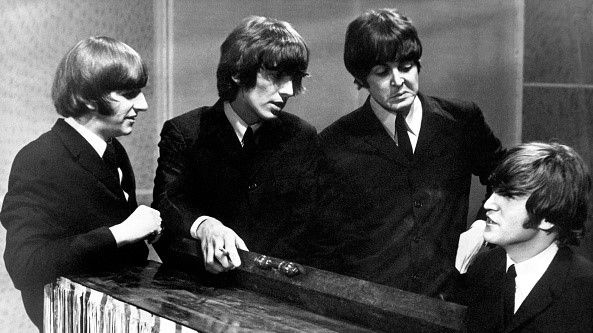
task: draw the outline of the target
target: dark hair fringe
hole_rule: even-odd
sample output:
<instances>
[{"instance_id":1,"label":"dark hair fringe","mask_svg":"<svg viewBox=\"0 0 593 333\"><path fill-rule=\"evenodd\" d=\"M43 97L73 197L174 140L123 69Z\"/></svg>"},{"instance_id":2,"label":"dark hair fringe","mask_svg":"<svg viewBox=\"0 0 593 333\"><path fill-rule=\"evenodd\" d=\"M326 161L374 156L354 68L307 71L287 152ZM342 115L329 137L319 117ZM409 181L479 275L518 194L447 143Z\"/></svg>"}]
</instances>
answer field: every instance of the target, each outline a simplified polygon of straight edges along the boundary
<instances>
[{"instance_id":1,"label":"dark hair fringe","mask_svg":"<svg viewBox=\"0 0 593 333\"><path fill-rule=\"evenodd\" d=\"M488 180L494 192L500 195L511 198L525 196L529 196L525 206L530 218L523 227L535 229L544 218L555 226L552 230L558 232L558 242L562 245L578 245L579 241L585 234L585 222L588 215L589 195L591 187L591 179L587 165L577 153L570 147L557 143L530 142L518 146L509 150L508 155L494 171Z\"/></svg>"},{"instance_id":2,"label":"dark hair fringe","mask_svg":"<svg viewBox=\"0 0 593 333\"><path fill-rule=\"evenodd\" d=\"M280 75L289 75L293 80L293 88L296 94L300 93L303 89L301 79L305 76L309 61L309 50L303 39L289 23L259 16L252 16L245 19L230 33L221 46L221 55L217 72L217 86L220 98L224 100L232 101L235 97L240 86L247 89L252 88L255 84L258 71L264 69L278 71ZM239 85L234 81L234 77L238 79Z\"/></svg>"},{"instance_id":3,"label":"dark hair fringe","mask_svg":"<svg viewBox=\"0 0 593 333\"><path fill-rule=\"evenodd\" d=\"M67 117L78 117L88 112L86 103L93 102L97 103L100 113L110 114L111 110L107 106L109 93L113 91L141 89L146 86L148 78L148 69L138 53L126 44L110 37L100 36L98 37L90 37L79 42L68 51L61 61L56 71L52 88L52 98L57 111L61 115Z\"/></svg>"},{"instance_id":4,"label":"dark hair fringe","mask_svg":"<svg viewBox=\"0 0 593 333\"><path fill-rule=\"evenodd\" d=\"M381 9L367 11L350 23L346 33L344 51L344 62L347 69L355 78L355 82L360 86L367 87L366 78L374 66L394 61L399 63L413 61L420 71L421 66L420 61L422 54L422 46L416 30L409 19L401 14L395 9Z\"/></svg>"}]
</instances>

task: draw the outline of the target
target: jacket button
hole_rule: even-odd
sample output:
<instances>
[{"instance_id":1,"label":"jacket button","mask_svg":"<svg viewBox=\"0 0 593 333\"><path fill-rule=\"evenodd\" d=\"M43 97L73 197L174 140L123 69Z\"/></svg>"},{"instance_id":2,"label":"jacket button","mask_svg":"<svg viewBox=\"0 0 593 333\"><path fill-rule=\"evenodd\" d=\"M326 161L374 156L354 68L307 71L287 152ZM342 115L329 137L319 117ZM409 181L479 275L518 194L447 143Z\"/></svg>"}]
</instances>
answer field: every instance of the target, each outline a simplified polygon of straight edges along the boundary
<instances>
[{"instance_id":1,"label":"jacket button","mask_svg":"<svg viewBox=\"0 0 593 333\"><path fill-rule=\"evenodd\" d=\"M258 184L257 183L253 183L249 185L248 186L248 190L255 190L258 186Z\"/></svg>"},{"instance_id":2,"label":"jacket button","mask_svg":"<svg viewBox=\"0 0 593 333\"><path fill-rule=\"evenodd\" d=\"M414 200L413 206L416 208L421 208L422 206L423 205L421 201L417 200L415 202Z\"/></svg>"}]
</instances>

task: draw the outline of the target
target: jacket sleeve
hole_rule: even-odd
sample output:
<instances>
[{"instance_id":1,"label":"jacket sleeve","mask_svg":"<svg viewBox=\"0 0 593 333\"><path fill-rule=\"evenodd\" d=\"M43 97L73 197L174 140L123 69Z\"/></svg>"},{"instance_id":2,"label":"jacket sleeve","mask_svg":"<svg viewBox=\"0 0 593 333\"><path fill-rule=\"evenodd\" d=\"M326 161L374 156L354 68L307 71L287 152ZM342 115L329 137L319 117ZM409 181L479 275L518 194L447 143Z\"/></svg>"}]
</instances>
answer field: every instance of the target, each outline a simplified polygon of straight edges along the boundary
<instances>
[{"instance_id":1,"label":"jacket sleeve","mask_svg":"<svg viewBox=\"0 0 593 333\"><path fill-rule=\"evenodd\" d=\"M472 103L473 107L472 114L468 124L467 135L469 153L472 159L472 173L479 177L481 183L486 186L485 197L483 201L484 203L492 193L492 190L488 183L488 178L492 172L504 157L506 152L500 141L494 134L486 122L482 112L479 107ZM482 205L476 214L475 219L486 219L485 210Z\"/></svg>"},{"instance_id":2,"label":"jacket sleeve","mask_svg":"<svg viewBox=\"0 0 593 333\"><path fill-rule=\"evenodd\" d=\"M482 184L487 185L489 175L503 158L505 154L505 152L499 139L495 136L493 132L486 122L482 112L479 107L472 103L473 106L472 115L468 122L467 139L470 156L472 156L472 173L480 178Z\"/></svg>"},{"instance_id":3,"label":"jacket sleeve","mask_svg":"<svg viewBox=\"0 0 593 333\"><path fill-rule=\"evenodd\" d=\"M153 207L161 212L166 231L169 234L181 237L191 238L190 231L191 226L198 217L204 215L198 207L194 203L190 194L185 189L192 171L187 169L189 168L190 151L194 141L183 135L181 130L177 127L171 121L167 121L164 125L161 134L161 140L158 145L160 154L156 173L154 190L153 195Z\"/></svg>"},{"instance_id":4,"label":"jacket sleeve","mask_svg":"<svg viewBox=\"0 0 593 333\"><path fill-rule=\"evenodd\" d=\"M22 289L28 286L45 284L60 276L75 272L84 271L94 268L109 256L114 254L117 250L116 242L107 226L81 232L72 229L72 225L83 225L89 221L64 221L66 215L64 211L76 203L67 201L62 193L69 191L55 176L52 172L57 167L29 152L21 151L16 157L11 170L8 189L0 215L0 219L7 231L4 257L7 270L17 288Z\"/></svg>"}]
</instances>

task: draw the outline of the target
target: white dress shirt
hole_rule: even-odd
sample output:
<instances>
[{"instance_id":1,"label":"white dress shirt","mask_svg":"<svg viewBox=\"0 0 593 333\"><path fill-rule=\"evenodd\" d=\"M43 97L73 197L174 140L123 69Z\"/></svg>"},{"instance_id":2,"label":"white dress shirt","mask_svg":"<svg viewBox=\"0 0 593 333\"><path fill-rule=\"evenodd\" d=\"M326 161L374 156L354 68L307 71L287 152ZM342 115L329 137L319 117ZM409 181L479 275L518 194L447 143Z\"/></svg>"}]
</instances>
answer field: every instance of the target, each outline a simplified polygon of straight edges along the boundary
<instances>
[{"instance_id":1,"label":"white dress shirt","mask_svg":"<svg viewBox=\"0 0 593 333\"><path fill-rule=\"evenodd\" d=\"M515 263L507 254L507 261L506 266L507 270L511 265L515 265L516 274L515 281L516 285L515 294L515 303L514 312L516 313L523 302L527 297L535 285L543 275L547 269L558 251L558 245L554 242L546 249L535 256L519 263Z\"/></svg>"},{"instance_id":2,"label":"white dress shirt","mask_svg":"<svg viewBox=\"0 0 593 333\"><path fill-rule=\"evenodd\" d=\"M405 122L407 127L407 131L413 151L415 151L421 126L423 112L421 103L417 95L411 106L410 110L405 119ZM380 105L371 96L370 100L370 104L373 111L376 116L383 125L385 129L392 139L397 143L397 138L395 126L396 114L388 111Z\"/></svg>"}]
</instances>

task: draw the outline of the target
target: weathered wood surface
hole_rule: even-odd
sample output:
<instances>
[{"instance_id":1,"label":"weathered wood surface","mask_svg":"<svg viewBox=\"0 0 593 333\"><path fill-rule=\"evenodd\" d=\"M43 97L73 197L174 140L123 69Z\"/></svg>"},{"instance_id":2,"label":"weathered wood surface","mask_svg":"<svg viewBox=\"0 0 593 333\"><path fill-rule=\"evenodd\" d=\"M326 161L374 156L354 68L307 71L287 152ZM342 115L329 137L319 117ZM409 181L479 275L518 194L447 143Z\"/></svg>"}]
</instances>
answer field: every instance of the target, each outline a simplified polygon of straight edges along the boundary
<instances>
[{"instance_id":1,"label":"weathered wood surface","mask_svg":"<svg viewBox=\"0 0 593 333\"><path fill-rule=\"evenodd\" d=\"M309 267L298 265L305 272L294 276L287 276L276 269L262 269L257 264L260 255L252 252L240 251L242 266L228 274L229 284L243 289L252 291L321 315L354 323L378 331L405 332L463 332L466 308L460 305L400 290L386 286ZM186 265L190 265L192 259L202 255L197 252L196 243L184 239L175 243L178 258L185 256Z\"/></svg>"},{"instance_id":2,"label":"weathered wood surface","mask_svg":"<svg viewBox=\"0 0 593 333\"><path fill-rule=\"evenodd\" d=\"M278 299L224 282L205 281L192 274L168 268L151 260L146 266L132 267L120 271L91 276L68 276L69 280L108 295L114 298L200 332L370 332L367 328L341 320L334 319L308 311Z\"/></svg>"}]
</instances>

